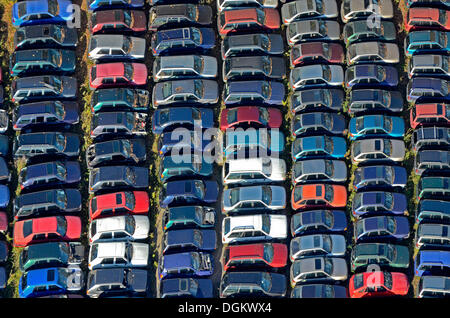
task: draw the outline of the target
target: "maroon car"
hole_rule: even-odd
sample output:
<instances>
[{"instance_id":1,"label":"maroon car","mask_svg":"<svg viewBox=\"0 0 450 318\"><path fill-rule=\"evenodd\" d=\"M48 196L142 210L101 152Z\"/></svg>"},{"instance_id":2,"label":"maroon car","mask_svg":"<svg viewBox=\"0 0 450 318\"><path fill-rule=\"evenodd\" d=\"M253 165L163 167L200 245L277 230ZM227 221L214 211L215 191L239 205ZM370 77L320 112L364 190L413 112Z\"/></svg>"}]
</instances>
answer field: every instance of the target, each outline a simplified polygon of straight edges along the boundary
<instances>
[{"instance_id":1,"label":"maroon car","mask_svg":"<svg viewBox=\"0 0 450 318\"><path fill-rule=\"evenodd\" d=\"M295 45L292 49L290 55L291 66L298 66L310 62L324 62L340 64L344 63L344 52L343 48L340 44L336 43L316 42L308 42Z\"/></svg>"},{"instance_id":2,"label":"maroon car","mask_svg":"<svg viewBox=\"0 0 450 318\"><path fill-rule=\"evenodd\" d=\"M143 11L133 10L122 10L118 9L114 10L97 11L92 14L90 27L93 34L104 32L118 33L131 32L137 33L138 32L145 32L146 30L147 22L145 13Z\"/></svg>"},{"instance_id":3,"label":"maroon car","mask_svg":"<svg viewBox=\"0 0 450 318\"><path fill-rule=\"evenodd\" d=\"M113 87L134 86L141 86L147 84L147 66L143 63L129 63L118 62L114 63L109 63L97 64L91 67L89 71L90 86L92 89Z\"/></svg>"},{"instance_id":4,"label":"maroon car","mask_svg":"<svg viewBox=\"0 0 450 318\"><path fill-rule=\"evenodd\" d=\"M231 128L235 128L238 126L246 125L259 127L276 128L280 128L282 121L282 115L279 109L273 108L253 106L242 106L238 107L229 109L224 109L221 114L220 125L220 129L224 131Z\"/></svg>"}]
</instances>

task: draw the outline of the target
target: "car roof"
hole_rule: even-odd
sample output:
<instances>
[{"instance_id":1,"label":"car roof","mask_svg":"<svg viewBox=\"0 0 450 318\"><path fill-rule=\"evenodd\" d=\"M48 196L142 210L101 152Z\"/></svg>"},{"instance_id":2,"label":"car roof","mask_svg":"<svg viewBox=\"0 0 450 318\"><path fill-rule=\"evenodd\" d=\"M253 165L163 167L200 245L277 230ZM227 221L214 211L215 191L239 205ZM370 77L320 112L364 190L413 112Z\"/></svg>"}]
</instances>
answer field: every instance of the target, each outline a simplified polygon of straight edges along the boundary
<instances>
[{"instance_id":1,"label":"car roof","mask_svg":"<svg viewBox=\"0 0 450 318\"><path fill-rule=\"evenodd\" d=\"M237 172L238 171L262 171L263 162L263 158L250 158L248 159L242 159L230 160L228 161L229 167L229 171Z\"/></svg>"},{"instance_id":2,"label":"car roof","mask_svg":"<svg viewBox=\"0 0 450 318\"><path fill-rule=\"evenodd\" d=\"M112 284L123 284L124 278L126 274L125 270L123 269L118 268L116 269L99 269L91 271L90 272L92 283L101 285Z\"/></svg>"},{"instance_id":3,"label":"car roof","mask_svg":"<svg viewBox=\"0 0 450 318\"><path fill-rule=\"evenodd\" d=\"M48 190L22 194L14 199L21 205L19 206L30 205L37 205L45 203L51 203L56 202L57 189L50 189L52 190Z\"/></svg>"},{"instance_id":4,"label":"car roof","mask_svg":"<svg viewBox=\"0 0 450 318\"><path fill-rule=\"evenodd\" d=\"M450 277L440 276L422 276L422 288L425 289L436 289L449 291L450 289Z\"/></svg>"},{"instance_id":5,"label":"car roof","mask_svg":"<svg viewBox=\"0 0 450 318\"><path fill-rule=\"evenodd\" d=\"M443 233L446 232L446 236L448 236L450 225L438 224L429 224L425 223L425 224L421 223L421 225L420 223L417 232L419 237L420 236L443 236Z\"/></svg>"},{"instance_id":6,"label":"car roof","mask_svg":"<svg viewBox=\"0 0 450 318\"><path fill-rule=\"evenodd\" d=\"M247 21L256 21L257 19L257 10L254 8L246 8L248 9L232 10L228 10L223 12L222 14L224 14L226 23L242 22Z\"/></svg>"},{"instance_id":7,"label":"car roof","mask_svg":"<svg viewBox=\"0 0 450 318\"><path fill-rule=\"evenodd\" d=\"M110 76L120 76L124 75L125 65L126 64L122 63L118 62L119 63L111 63L97 64L94 66L96 69L96 73L97 77Z\"/></svg>"},{"instance_id":8,"label":"car roof","mask_svg":"<svg viewBox=\"0 0 450 318\"><path fill-rule=\"evenodd\" d=\"M123 257L125 254L127 243L125 242L109 242L107 243L97 243L97 256L98 258L119 257Z\"/></svg>"},{"instance_id":9,"label":"car roof","mask_svg":"<svg viewBox=\"0 0 450 318\"><path fill-rule=\"evenodd\" d=\"M31 245L27 248L27 260L34 260L46 258L51 259L59 259L63 260L63 256L66 255L64 250L68 248L68 244L64 242L51 242L47 243L43 243Z\"/></svg>"},{"instance_id":10,"label":"car roof","mask_svg":"<svg viewBox=\"0 0 450 318\"><path fill-rule=\"evenodd\" d=\"M411 82L411 87L414 89L420 88L421 89L440 90L443 80L436 78L413 78Z\"/></svg>"},{"instance_id":11,"label":"car roof","mask_svg":"<svg viewBox=\"0 0 450 318\"><path fill-rule=\"evenodd\" d=\"M125 39L125 35L115 34L97 34L99 35L94 35L91 37L91 41L95 41L96 42L96 46L94 47L100 48L98 47L105 48L122 48Z\"/></svg>"},{"instance_id":12,"label":"car roof","mask_svg":"<svg viewBox=\"0 0 450 318\"><path fill-rule=\"evenodd\" d=\"M188 8L193 4L175 4L171 5L158 5L153 7L156 12L157 16L171 16L169 17L176 16L183 16L188 14Z\"/></svg>"}]
</instances>

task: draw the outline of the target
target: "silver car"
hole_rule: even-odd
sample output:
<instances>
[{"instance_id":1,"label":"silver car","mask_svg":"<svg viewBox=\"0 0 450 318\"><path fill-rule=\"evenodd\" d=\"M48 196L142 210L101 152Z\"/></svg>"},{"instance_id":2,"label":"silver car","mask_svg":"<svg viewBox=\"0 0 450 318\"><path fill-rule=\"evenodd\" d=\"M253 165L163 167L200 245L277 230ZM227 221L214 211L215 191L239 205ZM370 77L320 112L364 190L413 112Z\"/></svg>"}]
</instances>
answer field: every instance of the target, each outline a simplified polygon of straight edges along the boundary
<instances>
[{"instance_id":1,"label":"silver car","mask_svg":"<svg viewBox=\"0 0 450 318\"><path fill-rule=\"evenodd\" d=\"M130 267L145 267L148 265L149 251L149 245L145 243L125 242L111 242L107 243L100 243L92 244L90 248L88 266L90 270L101 268Z\"/></svg>"},{"instance_id":2,"label":"silver car","mask_svg":"<svg viewBox=\"0 0 450 318\"><path fill-rule=\"evenodd\" d=\"M440 55L426 54L424 55L414 55L410 60L408 64L408 75L411 79L414 75L427 76L435 76L439 75L450 77L450 56Z\"/></svg>"},{"instance_id":3,"label":"silver car","mask_svg":"<svg viewBox=\"0 0 450 318\"><path fill-rule=\"evenodd\" d=\"M382 138L372 139L358 140L353 143L351 149L351 155L352 161L356 163L363 162L370 160L382 160L403 161L405 154L405 144L403 140L398 140Z\"/></svg>"},{"instance_id":4,"label":"silver car","mask_svg":"<svg viewBox=\"0 0 450 318\"><path fill-rule=\"evenodd\" d=\"M338 12L336 0L298 0L293 2L285 3L281 8L281 13L282 19L284 24L289 24L294 21L307 18L322 18L326 19L335 18L338 16Z\"/></svg>"},{"instance_id":5,"label":"silver car","mask_svg":"<svg viewBox=\"0 0 450 318\"><path fill-rule=\"evenodd\" d=\"M260 186L238 187L224 190L222 197L222 213L239 212L251 212L255 210L280 210L285 208L286 204L286 192L284 187L280 186L275 186L264 185Z\"/></svg>"},{"instance_id":6,"label":"silver car","mask_svg":"<svg viewBox=\"0 0 450 318\"><path fill-rule=\"evenodd\" d=\"M366 0L343 0L341 7L341 17L343 22L346 23L351 20L356 19L363 17L373 16L378 17L385 19L389 19L393 18L393 6L391 0L374 0L370 1Z\"/></svg>"},{"instance_id":7,"label":"silver car","mask_svg":"<svg viewBox=\"0 0 450 318\"><path fill-rule=\"evenodd\" d=\"M117 59L123 58L126 59L141 60L145 58L146 42L144 38L135 37L116 34L92 35L90 41L88 51L89 52L88 57L92 60Z\"/></svg>"},{"instance_id":8,"label":"silver car","mask_svg":"<svg viewBox=\"0 0 450 318\"><path fill-rule=\"evenodd\" d=\"M346 238L342 235L316 234L312 234L293 238L290 243L290 258L292 262L298 259L313 256L344 256L346 252Z\"/></svg>"},{"instance_id":9,"label":"silver car","mask_svg":"<svg viewBox=\"0 0 450 318\"><path fill-rule=\"evenodd\" d=\"M295 184L302 182L313 181L323 181L342 182L346 182L347 178L347 167L345 162L341 160L317 159L312 159L308 160L296 161L293 168L292 175L292 183Z\"/></svg>"},{"instance_id":10,"label":"silver car","mask_svg":"<svg viewBox=\"0 0 450 318\"><path fill-rule=\"evenodd\" d=\"M200 55L180 55L176 56L163 56L155 58L153 65L153 79L156 83L161 80L197 78L214 78L217 76L218 68L217 61L215 57Z\"/></svg>"},{"instance_id":11,"label":"silver car","mask_svg":"<svg viewBox=\"0 0 450 318\"><path fill-rule=\"evenodd\" d=\"M154 108L163 105L186 103L190 103L213 104L218 102L218 86L217 82L212 80L193 79L191 80L185 80L167 81L156 84L153 89L152 100Z\"/></svg>"},{"instance_id":12,"label":"silver car","mask_svg":"<svg viewBox=\"0 0 450 318\"><path fill-rule=\"evenodd\" d=\"M290 270L290 276L291 286L293 287L298 283L327 282L332 282L345 281L348 276L347 262L344 258L324 257L313 257L296 260L292 264Z\"/></svg>"},{"instance_id":13,"label":"silver car","mask_svg":"<svg viewBox=\"0 0 450 318\"><path fill-rule=\"evenodd\" d=\"M292 89L300 89L308 87L331 86L343 86L344 82L344 72L342 66L338 65L318 64L314 65L311 65L293 68L290 74L290 85Z\"/></svg>"},{"instance_id":14,"label":"silver car","mask_svg":"<svg viewBox=\"0 0 450 318\"><path fill-rule=\"evenodd\" d=\"M319 40L319 41L328 40L332 41L335 40L339 40L341 36L340 26L337 21L313 20L303 20L289 24L286 30L286 38L288 45L292 46L297 43L306 41Z\"/></svg>"},{"instance_id":15,"label":"silver car","mask_svg":"<svg viewBox=\"0 0 450 318\"><path fill-rule=\"evenodd\" d=\"M109 242L142 240L147 238L150 228L149 217L142 215L125 215L121 216L118 216L96 219L89 224L89 243L102 242Z\"/></svg>"},{"instance_id":16,"label":"silver car","mask_svg":"<svg viewBox=\"0 0 450 318\"><path fill-rule=\"evenodd\" d=\"M381 62L391 64L395 63L399 63L399 50L397 44L392 43L376 42L362 42L360 43L355 43L348 46L347 53L347 65L356 64L362 62Z\"/></svg>"}]
</instances>

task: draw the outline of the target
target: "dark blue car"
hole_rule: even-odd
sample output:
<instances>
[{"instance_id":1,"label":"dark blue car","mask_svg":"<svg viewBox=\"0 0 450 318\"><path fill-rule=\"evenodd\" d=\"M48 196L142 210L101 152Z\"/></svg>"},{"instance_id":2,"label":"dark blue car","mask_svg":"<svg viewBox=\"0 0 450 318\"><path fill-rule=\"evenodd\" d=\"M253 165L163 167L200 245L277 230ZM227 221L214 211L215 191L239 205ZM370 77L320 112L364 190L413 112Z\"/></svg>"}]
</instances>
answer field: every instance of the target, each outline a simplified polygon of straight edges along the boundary
<instances>
[{"instance_id":1,"label":"dark blue car","mask_svg":"<svg viewBox=\"0 0 450 318\"><path fill-rule=\"evenodd\" d=\"M353 199L352 204L352 214L356 217L372 215L381 213L382 214L392 214L401 215L407 213L407 199L405 195L401 193L386 192L380 191L372 191L368 192L362 192L356 193Z\"/></svg>"},{"instance_id":2,"label":"dark blue car","mask_svg":"<svg viewBox=\"0 0 450 318\"><path fill-rule=\"evenodd\" d=\"M182 229L178 230L171 230L166 232L164 236L163 243L163 254L175 252L194 250L213 251L216 249L216 231L213 229Z\"/></svg>"},{"instance_id":3,"label":"dark blue car","mask_svg":"<svg viewBox=\"0 0 450 318\"><path fill-rule=\"evenodd\" d=\"M357 220L354 224L354 236L356 242L375 241L386 239L390 240L392 239L396 240L407 239L410 234L409 223L407 217L403 216L375 216Z\"/></svg>"},{"instance_id":4,"label":"dark blue car","mask_svg":"<svg viewBox=\"0 0 450 318\"><path fill-rule=\"evenodd\" d=\"M339 232L344 232L347 228L347 219L345 211L333 210L313 210L311 211L302 212L292 215L290 227L292 236L315 233L314 234L324 233Z\"/></svg>"},{"instance_id":5,"label":"dark blue car","mask_svg":"<svg viewBox=\"0 0 450 318\"><path fill-rule=\"evenodd\" d=\"M12 10L12 22L13 26L17 27L40 24L53 23L64 23L73 19L73 11L71 7L73 1L67 0L26 0L14 4Z\"/></svg>"},{"instance_id":6,"label":"dark blue car","mask_svg":"<svg viewBox=\"0 0 450 318\"><path fill-rule=\"evenodd\" d=\"M428 99L450 100L450 81L437 78L417 77L412 79L408 82L406 90L407 100L411 102L420 102L424 101Z\"/></svg>"},{"instance_id":7,"label":"dark blue car","mask_svg":"<svg viewBox=\"0 0 450 318\"><path fill-rule=\"evenodd\" d=\"M247 105L260 105L261 103L269 105L282 105L285 97L285 88L283 83L275 81L265 81L262 80L258 81L228 81L225 86L223 92L223 100L225 105L229 106L246 104Z\"/></svg>"},{"instance_id":8,"label":"dark blue car","mask_svg":"<svg viewBox=\"0 0 450 318\"><path fill-rule=\"evenodd\" d=\"M9 187L5 185L0 185L0 208L4 209L5 208L8 206L10 199L10 194Z\"/></svg>"},{"instance_id":9,"label":"dark blue car","mask_svg":"<svg viewBox=\"0 0 450 318\"><path fill-rule=\"evenodd\" d=\"M400 113L403 109L404 101L400 92L396 91L391 91L380 89L352 89L350 93L349 103L348 110L350 114L355 114L362 113L368 111L385 111L391 113Z\"/></svg>"},{"instance_id":10,"label":"dark blue car","mask_svg":"<svg viewBox=\"0 0 450 318\"><path fill-rule=\"evenodd\" d=\"M398 73L396 68L392 66L387 66L372 64L365 64L363 65L358 65L352 66L347 69L345 73L345 84L347 88L357 87L362 86L376 87L381 86L390 87L394 87L398 85Z\"/></svg>"},{"instance_id":11,"label":"dark blue car","mask_svg":"<svg viewBox=\"0 0 450 318\"><path fill-rule=\"evenodd\" d=\"M354 173L354 177L353 188L356 190L385 187L404 188L406 185L407 177L406 168L399 166L373 165L375 166L370 166L360 167L356 169Z\"/></svg>"},{"instance_id":12,"label":"dark blue car","mask_svg":"<svg viewBox=\"0 0 450 318\"><path fill-rule=\"evenodd\" d=\"M184 150L190 149L190 152L187 154L202 153L205 149L205 147L209 145L212 141L211 139L206 139L204 135L200 132L190 131L184 131L184 134L175 133L171 132L163 133L158 140L158 152L161 157L171 154L172 150L176 149L175 152L185 155ZM189 136L186 134L189 133Z\"/></svg>"},{"instance_id":13,"label":"dark blue car","mask_svg":"<svg viewBox=\"0 0 450 318\"><path fill-rule=\"evenodd\" d=\"M81 178L80 166L78 162L74 161L70 162L54 161L51 162L29 165L23 168L19 173L19 183L22 189L33 189L45 186L56 186L60 185L69 186L79 182Z\"/></svg>"},{"instance_id":14,"label":"dark blue car","mask_svg":"<svg viewBox=\"0 0 450 318\"><path fill-rule=\"evenodd\" d=\"M450 201L434 200L424 199L426 200L420 200L418 206L416 210L416 223L419 223L423 221L450 224Z\"/></svg>"},{"instance_id":15,"label":"dark blue car","mask_svg":"<svg viewBox=\"0 0 450 318\"><path fill-rule=\"evenodd\" d=\"M164 132L178 127L203 128L211 128L214 126L213 113L213 109L190 107L171 107L173 108L158 109L154 112L152 120L152 130L154 134L160 134Z\"/></svg>"},{"instance_id":16,"label":"dark blue car","mask_svg":"<svg viewBox=\"0 0 450 318\"><path fill-rule=\"evenodd\" d=\"M94 11L92 10L101 9L125 8L142 8L144 5L144 0L88 0L88 9Z\"/></svg>"},{"instance_id":17,"label":"dark blue car","mask_svg":"<svg viewBox=\"0 0 450 318\"><path fill-rule=\"evenodd\" d=\"M159 279L178 277L200 277L212 275L214 270L213 263L213 257L211 253L197 252L187 252L181 253L167 255L163 255L159 261Z\"/></svg>"},{"instance_id":18,"label":"dark blue car","mask_svg":"<svg viewBox=\"0 0 450 318\"><path fill-rule=\"evenodd\" d=\"M185 53L189 51L193 51L198 52L202 50L208 50L214 48L215 44L215 31L211 28L207 28L187 27L185 28L181 28L166 30L161 30L154 33L151 39L151 46L153 55L156 56L175 53Z\"/></svg>"},{"instance_id":19,"label":"dark blue car","mask_svg":"<svg viewBox=\"0 0 450 318\"><path fill-rule=\"evenodd\" d=\"M448 273L450 270L450 251L438 250L420 250L414 259L415 276L419 276L435 274L436 275Z\"/></svg>"},{"instance_id":20,"label":"dark blue car","mask_svg":"<svg viewBox=\"0 0 450 318\"><path fill-rule=\"evenodd\" d=\"M163 187L160 193L160 206L163 208L172 207L176 205L189 204L210 204L216 202L218 194L218 184L214 181L192 180L185 180L181 181L171 181L166 183Z\"/></svg>"},{"instance_id":21,"label":"dark blue car","mask_svg":"<svg viewBox=\"0 0 450 318\"><path fill-rule=\"evenodd\" d=\"M161 282L160 298L213 298L213 285L211 279L204 278L200 279L190 278L175 278L173 279L166 279Z\"/></svg>"}]
</instances>

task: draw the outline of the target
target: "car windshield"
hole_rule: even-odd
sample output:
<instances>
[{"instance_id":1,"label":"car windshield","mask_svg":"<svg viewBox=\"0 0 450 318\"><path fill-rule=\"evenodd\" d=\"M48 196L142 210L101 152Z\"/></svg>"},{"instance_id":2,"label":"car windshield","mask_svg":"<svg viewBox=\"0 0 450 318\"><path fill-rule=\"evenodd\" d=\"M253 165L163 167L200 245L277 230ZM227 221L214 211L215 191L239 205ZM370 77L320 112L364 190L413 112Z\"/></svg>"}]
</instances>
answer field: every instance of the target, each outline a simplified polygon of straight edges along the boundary
<instances>
[{"instance_id":1,"label":"car windshield","mask_svg":"<svg viewBox=\"0 0 450 318\"><path fill-rule=\"evenodd\" d=\"M270 51L271 47L271 44L269 39L266 35L262 35L260 36L261 42L261 47L266 51Z\"/></svg>"},{"instance_id":2,"label":"car windshield","mask_svg":"<svg viewBox=\"0 0 450 318\"><path fill-rule=\"evenodd\" d=\"M256 9L257 15L257 20L259 24L264 25L265 25L265 15L263 11L258 9Z\"/></svg>"},{"instance_id":3,"label":"car windshield","mask_svg":"<svg viewBox=\"0 0 450 318\"><path fill-rule=\"evenodd\" d=\"M392 119L393 118L389 117L384 116L383 119L384 119L383 124L383 126L384 130L388 133L392 131Z\"/></svg>"},{"instance_id":4,"label":"car windshield","mask_svg":"<svg viewBox=\"0 0 450 318\"><path fill-rule=\"evenodd\" d=\"M123 11L124 19L124 23L128 26L132 26L133 22L134 22L131 15L130 15L129 11L123 10L122 13Z\"/></svg>"},{"instance_id":5,"label":"car windshield","mask_svg":"<svg viewBox=\"0 0 450 318\"><path fill-rule=\"evenodd\" d=\"M331 239L329 235L322 235L323 241L323 249L328 252L332 252L332 243Z\"/></svg>"},{"instance_id":6,"label":"car windshield","mask_svg":"<svg viewBox=\"0 0 450 318\"><path fill-rule=\"evenodd\" d=\"M332 161L330 160L325 160L325 174L330 177L332 177L334 174L334 166Z\"/></svg>"},{"instance_id":7,"label":"car windshield","mask_svg":"<svg viewBox=\"0 0 450 318\"><path fill-rule=\"evenodd\" d=\"M129 167L126 167L125 176L125 178L129 181L130 181L131 184L134 184L136 179L136 176L134 170Z\"/></svg>"},{"instance_id":8,"label":"car windshield","mask_svg":"<svg viewBox=\"0 0 450 318\"><path fill-rule=\"evenodd\" d=\"M269 186L262 186L262 200L266 205L270 205L272 200L272 188Z\"/></svg>"},{"instance_id":9,"label":"car windshield","mask_svg":"<svg viewBox=\"0 0 450 318\"><path fill-rule=\"evenodd\" d=\"M205 195L205 188L203 182L199 181L196 181L195 184L195 192L198 198L203 199Z\"/></svg>"},{"instance_id":10,"label":"car windshield","mask_svg":"<svg viewBox=\"0 0 450 318\"><path fill-rule=\"evenodd\" d=\"M325 145L324 146L326 152L330 154L334 153L333 152L334 144L333 145L333 140L328 136L324 136Z\"/></svg>"},{"instance_id":11,"label":"car windshield","mask_svg":"<svg viewBox=\"0 0 450 318\"><path fill-rule=\"evenodd\" d=\"M268 98L271 96L271 89L272 89L270 84L268 84L270 83L265 81L265 82L262 83L262 93L263 97L267 99Z\"/></svg>"},{"instance_id":12,"label":"car windshield","mask_svg":"<svg viewBox=\"0 0 450 318\"><path fill-rule=\"evenodd\" d=\"M261 284L262 289L267 292L270 291L272 285L271 278L270 274L268 272L264 272L262 275L262 279Z\"/></svg>"},{"instance_id":13,"label":"car windshield","mask_svg":"<svg viewBox=\"0 0 450 318\"><path fill-rule=\"evenodd\" d=\"M57 175L63 179L65 179L67 175L67 170L65 166L59 162L57 162L56 165Z\"/></svg>"},{"instance_id":14,"label":"car windshield","mask_svg":"<svg viewBox=\"0 0 450 318\"><path fill-rule=\"evenodd\" d=\"M364 283L363 275L361 272L360 274L356 274L354 277L354 288L355 290L360 288L362 287Z\"/></svg>"},{"instance_id":15,"label":"car windshield","mask_svg":"<svg viewBox=\"0 0 450 318\"><path fill-rule=\"evenodd\" d=\"M129 157L132 153L132 147L131 143L127 140L122 140L122 153L127 157Z\"/></svg>"},{"instance_id":16,"label":"car windshield","mask_svg":"<svg viewBox=\"0 0 450 318\"><path fill-rule=\"evenodd\" d=\"M57 204L60 208L64 209L66 207L67 203L67 197L64 190L56 190L56 198Z\"/></svg>"},{"instance_id":17,"label":"car windshield","mask_svg":"<svg viewBox=\"0 0 450 318\"><path fill-rule=\"evenodd\" d=\"M132 80L133 76L133 67L131 63L124 63L124 75L127 79Z\"/></svg>"},{"instance_id":18,"label":"car windshield","mask_svg":"<svg viewBox=\"0 0 450 318\"><path fill-rule=\"evenodd\" d=\"M200 255L197 253L191 253L191 264L193 269L197 271L200 267Z\"/></svg>"},{"instance_id":19,"label":"car windshield","mask_svg":"<svg viewBox=\"0 0 450 318\"><path fill-rule=\"evenodd\" d=\"M274 249L272 244L264 244L264 252L263 250L264 256L263 254L264 259L267 263L271 263L273 259L274 253Z\"/></svg>"},{"instance_id":20,"label":"car windshield","mask_svg":"<svg viewBox=\"0 0 450 318\"><path fill-rule=\"evenodd\" d=\"M161 126L162 126L169 122L169 116L170 110L168 109L164 109L160 111L159 116L159 122Z\"/></svg>"},{"instance_id":21,"label":"car windshield","mask_svg":"<svg viewBox=\"0 0 450 318\"><path fill-rule=\"evenodd\" d=\"M133 216L128 215L126 216L125 217L125 231L130 234L134 234L136 223L135 225L135 220Z\"/></svg>"},{"instance_id":22,"label":"car windshield","mask_svg":"<svg viewBox=\"0 0 450 318\"><path fill-rule=\"evenodd\" d=\"M62 64L62 55L59 51L53 50L48 50L48 51L44 51L44 53L48 52L49 56L50 54L50 59L51 63L58 67L60 67Z\"/></svg>"},{"instance_id":23,"label":"car windshield","mask_svg":"<svg viewBox=\"0 0 450 318\"><path fill-rule=\"evenodd\" d=\"M128 54L131 52L132 48L132 42L130 38L128 37L123 37L123 41L122 48L125 53Z\"/></svg>"},{"instance_id":24,"label":"car windshield","mask_svg":"<svg viewBox=\"0 0 450 318\"><path fill-rule=\"evenodd\" d=\"M192 28L191 31L192 38L194 42L198 45L200 45L202 42L202 35L198 29L196 28Z\"/></svg>"},{"instance_id":25,"label":"car windshield","mask_svg":"<svg viewBox=\"0 0 450 318\"><path fill-rule=\"evenodd\" d=\"M386 192L385 195L385 207L387 210L391 210L393 207L393 197L392 193L388 192Z\"/></svg>"},{"instance_id":26,"label":"car windshield","mask_svg":"<svg viewBox=\"0 0 450 318\"><path fill-rule=\"evenodd\" d=\"M355 121L355 125L356 129L357 132L361 131L364 127L364 116L359 116L361 117L357 117Z\"/></svg>"},{"instance_id":27,"label":"car windshield","mask_svg":"<svg viewBox=\"0 0 450 318\"><path fill-rule=\"evenodd\" d=\"M394 219L392 217L388 217L387 222L387 229L389 232L390 233L395 233L396 227L396 223Z\"/></svg>"},{"instance_id":28,"label":"car windshield","mask_svg":"<svg viewBox=\"0 0 450 318\"><path fill-rule=\"evenodd\" d=\"M48 0L48 12L53 16L57 16L59 12L59 9L57 0Z\"/></svg>"},{"instance_id":29,"label":"car windshield","mask_svg":"<svg viewBox=\"0 0 450 318\"><path fill-rule=\"evenodd\" d=\"M390 166L385 166L383 170L384 170L384 179L389 183L391 183L393 180L394 168Z\"/></svg>"},{"instance_id":30,"label":"car windshield","mask_svg":"<svg viewBox=\"0 0 450 318\"><path fill-rule=\"evenodd\" d=\"M382 94L382 99L383 105L388 107L390 105L391 101L391 93L388 91L384 90Z\"/></svg>"},{"instance_id":31,"label":"car windshield","mask_svg":"<svg viewBox=\"0 0 450 318\"><path fill-rule=\"evenodd\" d=\"M202 98L204 95L204 91L203 82L200 80L194 80L194 90L195 94L198 98Z\"/></svg>"},{"instance_id":32,"label":"car windshield","mask_svg":"<svg viewBox=\"0 0 450 318\"><path fill-rule=\"evenodd\" d=\"M133 210L135 205L135 198L132 192L125 192L125 204L128 209Z\"/></svg>"},{"instance_id":33,"label":"car windshield","mask_svg":"<svg viewBox=\"0 0 450 318\"><path fill-rule=\"evenodd\" d=\"M265 214L261 216L262 220L262 229L264 233L268 235L270 232L270 216L266 214Z\"/></svg>"},{"instance_id":34,"label":"car windshield","mask_svg":"<svg viewBox=\"0 0 450 318\"><path fill-rule=\"evenodd\" d=\"M234 109L229 109L227 113L227 123L231 124L237 121L237 118L238 108L232 108Z\"/></svg>"},{"instance_id":35,"label":"car windshield","mask_svg":"<svg viewBox=\"0 0 450 318\"><path fill-rule=\"evenodd\" d=\"M199 14L199 11L198 6L191 5L187 5L187 15L191 21L196 21Z\"/></svg>"},{"instance_id":36,"label":"car windshield","mask_svg":"<svg viewBox=\"0 0 450 318\"><path fill-rule=\"evenodd\" d=\"M330 259L324 259L324 269L325 273L326 273L331 276L333 272L333 265Z\"/></svg>"},{"instance_id":37,"label":"car windshield","mask_svg":"<svg viewBox=\"0 0 450 318\"><path fill-rule=\"evenodd\" d=\"M328 184L326 184L325 187L325 200L331 203L333 201L334 195L334 189L332 185Z\"/></svg>"},{"instance_id":38,"label":"car windshield","mask_svg":"<svg viewBox=\"0 0 450 318\"><path fill-rule=\"evenodd\" d=\"M267 109L262 107L259 107L259 119L261 123L265 126L267 126L270 118L269 117L269 113Z\"/></svg>"},{"instance_id":39,"label":"car windshield","mask_svg":"<svg viewBox=\"0 0 450 318\"><path fill-rule=\"evenodd\" d=\"M322 65L322 70L323 78L324 80L329 81L331 80L331 70L329 66L327 65Z\"/></svg>"},{"instance_id":40,"label":"car windshield","mask_svg":"<svg viewBox=\"0 0 450 318\"><path fill-rule=\"evenodd\" d=\"M51 32L52 37L58 41L58 42L62 43L65 37L65 31L63 27L55 26L53 26Z\"/></svg>"},{"instance_id":41,"label":"car windshield","mask_svg":"<svg viewBox=\"0 0 450 318\"><path fill-rule=\"evenodd\" d=\"M390 141L391 140L385 139L383 141L383 149L384 153L386 156L390 156L392 152L392 145Z\"/></svg>"},{"instance_id":42,"label":"car windshield","mask_svg":"<svg viewBox=\"0 0 450 318\"><path fill-rule=\"evenodd\" d=\"M61 102L57 101L54 103L55 109L55 115L59 118L57 119L62 120L65 116L66 113L64 108Z\"/></svg>"},{"instance_id":43,"label":"car windshield","mask_svg":"<svg viewBox=\"0 0 450 318\"><path fill-rule=\"evenodd\" d=\"M125 257L127 260L132 260L133 256L133 246L132 244L129 244L126 246Z\"/></svg>"},{"instance_id":44,"label":"car windshield","mask_svg":"<svg viewBox=\"0 0 450 318\"><path fill-rule=\"evenodd\" d=\"M383 272L384 280L384 285L387 289L391 290L392 288L392 276L390 272Z\"/></svg>"},{"instance_id":45,"label":"car windshield","mask_svg":"<svg viewBox=\"0 0 450 318\"><path fill-rule=\"evenodd\" d=\"M263 70L266 75L270 75L272 72L272 59L266 56L264 56L263 59Z\"/></svg>"},{"instance_id":46,"label":"car windshield","mask_svg":"<svg viewBox=\"0 0 450 318\"><path fill-rule=\"evenodd\" d=\"M203 246L203 241L201 232L198 230L194 230L193 233L193 239L196 246L200 248L201 247Z\"/></svg>"},{"instance_id":47,"label":"car windshield","mask_svg":"<svg viewBox=\"0 0 450 318\"><path fill-rule=\"evenodd\" d=\"M377 67L377 78L380 82L385 80L386 78L386 73L384 68L382 67Z\"/></svg>"},{"instance_id":48,"label":"car windshield","mask_svg":"<svg viewBox=\"0 0 450 318\"><path fill-rule=\"evenodd\" d=\"M230 190L229 201L230 199L230 205L232 206L239 202L240 198L240 193L239 189L235 188Z\"/></svg>"},{"instance_id":49,"label":"car windshield","mask_svg":"<svg viewBox=\"0 0 450 318\"><path fill-rule=\"evenodd\" d=\"M56 145L57 149L61 152L65 149L66 144L66 140L65 136L61 134L57 134L56 137Z\"/></svg>"},{"instance_id":50,"label":"car windshield","mask_svg":"<svg viewBox=\"0 0 450 318\"><path fill-rule=\"evenodd\" d=\"M204 67L204 59L198 56L194 56L194 70L200 74L202 71Z\"/></svg>"},{"instance_id":51,"label":"car windshield","mask_svg":"<svg viewBox=\"0 0 450 318\"><path fill-rule=\"evenodd\" d=\"M61 216L57 216L56 218L57 222L57 233L62 237L66 235L67 227L67 222L65 217Z\"/></svg>"},{"instance_id":52,"label":"car windshield","mask_svg":"<svg viewBox=\"0 0 450 318\"><path fill-rule=\"evenodd\" d=\"M392 262L393 260L394 262L395 254L395 249L390 245L386 245L386 256L388 260Z\"/></svg>"},{"instance_id":53,"label":"car windshield","mask_svg":"<svg viewBox=\"0 0 450 318\"><path fill-rule=\"evenodd\" d=\"M323 221L328 228L332 228L334 220L334 218L332 212L328 211L323 211L321 216Z\"/></svg>"}]
</instances>

